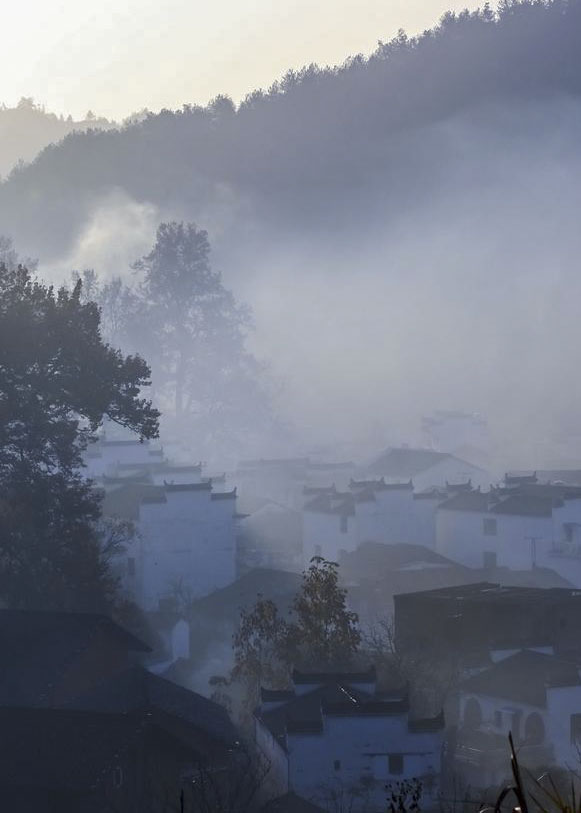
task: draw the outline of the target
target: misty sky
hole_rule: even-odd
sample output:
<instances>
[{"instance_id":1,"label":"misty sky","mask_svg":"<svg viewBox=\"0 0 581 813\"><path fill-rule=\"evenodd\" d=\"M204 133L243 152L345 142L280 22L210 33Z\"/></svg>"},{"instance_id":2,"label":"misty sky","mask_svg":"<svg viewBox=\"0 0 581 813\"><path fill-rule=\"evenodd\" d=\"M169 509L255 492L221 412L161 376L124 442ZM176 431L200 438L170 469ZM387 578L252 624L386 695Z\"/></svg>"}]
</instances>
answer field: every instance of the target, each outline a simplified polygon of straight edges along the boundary
<instances>
[{"instance_id":1,"label":"misty sky","mask_svg":"<svg viewBox=\"0 0 581 813\"><path fill-rule=\"evenodd\" d=\"M67 0L11 0L3 6L3 58L10 71L4 71L0 88L0 101L13 106L21 96L31 96L51 110L80 117L90 108L102 115L119 118L141 108L179 107L185 102L205 103L221 91L239 99L252 89L267 86L289 67L299 67L313 61L323 64L338 64L348 55L373 51L378 39L387 40L402 26L411 34L432 26L446 9L475 8L479 3L462 0L249 0L216 0L202 3L189 0Z\"/></svg>"}]
</instances>

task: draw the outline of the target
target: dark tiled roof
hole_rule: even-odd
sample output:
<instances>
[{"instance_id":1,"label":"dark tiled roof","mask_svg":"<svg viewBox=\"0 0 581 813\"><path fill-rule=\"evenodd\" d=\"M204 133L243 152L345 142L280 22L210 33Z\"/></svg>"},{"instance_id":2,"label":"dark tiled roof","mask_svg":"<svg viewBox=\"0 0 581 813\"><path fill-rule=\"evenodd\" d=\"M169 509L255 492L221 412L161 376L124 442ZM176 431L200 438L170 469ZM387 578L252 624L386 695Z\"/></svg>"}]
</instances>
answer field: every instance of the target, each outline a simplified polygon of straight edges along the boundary
<instances>
[{"instance_id":1,"label":"dark tiled roof","mask_svg":"<svg viewBox=\"0 0 581 813\"><path fill-rule=\"evenodd\" d=\"M362 480L358 481L353 479L350 480L349 487L352 490L357 490L361 489L375 491L379 492L384 491L413 490L413 482L411 479L406 482L390 483L386 483L384 476L379 479L373 480Z\"/></svg>"},{"instance_id":2,"label":"dark tiled roof","mask_svg":"<svg viewBox=\"0 0 581 813\"><path fill-rule=\"evenodd\" d=\"M581 591L572 588L560 587L551 587L547 588L537 587L502 585L498 583L484 582L474 583L417 592L412 594L401 594L397 597L405 599L408 595L410 600L415 601L426 598L436 601L458 601L480 603L496 603L503 602L508 604L516 602L532 602L536 604L543 602L550 606L556 601L571 600L581 603Z\"/></svg>"},{"instance_id":3,"label":"dark tiled roof","mask_svg":"<svg viewBox=\"0 0 581 813\"><path fill-rule=\"evenodd\" d=\"M237 733L224 708L216 703L198 694L151 673L142 667L136 666L113 678L89 693L73 701L71 705L84 710L119 713L145 712L160 711L186 722L216 740L232 745L237 739Z\"/></svg>"},{"instance_id":4,"label":"dark tiled roof","mask_svg":"<svg viewBox=\"0 0 581 813\"><path fill-rule=\"evenodd\" d=\"M536 472L529 474L512 474L507 472L504 478L504 482L508 485L521 485L533 483L537 483L538 481Z\"/></svg>"},{"instance_id":5,"label":"dark tiled roof","mask_svg":"<svg viewBox=\"0 0 581 813\"><path fill-rule=\"evenodd\" d=\"M0 708L0 786L21 786L49 789L94 790L118 762L118 756L141 741L148 724L140 715L110 714L105 715L78 711L47 709Z\"/></svg>"},{"instance_id":6,"label":"dark tiled roof","mask_svg":"<svg viewBox=\"0 0 581 813\"><path fill-rule=\"evenodd\" d=\"M219 492L211 494L211 500L222 500L237 499L237 491L236 486L232 491L226 492Z\"/></svg>"},{"instance_id":7,"label":"dark tiled roof","mask_svg":"<svg viewBox=\"0 0 581 813\"><path fill-rule=\"evenodd\" d=\"M0 671L0 705L51 705L55 691L69 666L74 663L98 636L104 636L111 641L113 647L128 651L149 651L149 647L107 617L97 614L0 610L0 650L2 654L2 667Z\"/></svg>"},{"instance_id":8,"label":"dark tiled roof","mask_svg":"<svg viewBox=\"0 0 581 813\"><path fill-rule=\"evenodd\" d=\"M446 480L446 488L449 492L453 493L468 492L472 491L472 481L470 478L467 482L461 483L450 483Z\"/></svg>"},{"instance_id":9,"label":"dark tiled roof","mask_svg":"<svg viewBox=\"0 0 581 813\"><path fill-rule=\"evenodd\" d=\"M489 508L491 500L491 495L487 493L483 493L479 491L473 491L469 492L462 492L442 502L439 507L440 510L448 510L464 512L487 512Z\"/></svg>"},{"instance_id":10,"label":"dark tiled roof","mask_svg":"<svg viewBox=\"0 0 581 813\"><path fill-rule=\"evenodd\" d=\"M551 517L553 508L555 504L554 498L537 496L521 495L515 495L504 498L490 507L491 513L524 516Z\"/></svg>"},{"instance_id":11,"label":"dark tiled roof","mask_svg":"<svg viewBox=\"0 0 581 813\"><path fill-rule=\"evenodd\" d=\"M256 712L257 716L284 748L285 744L285 736L287 732L298 733L321 733L323 726L323 704L347 704L352 710L356 704L372 701L373 696L355 688L346 681L339 682L330 682L304 694L295 695L287 702L270 710Z\"/></svg>"},{"instance_id":12,"label":"dark tiled roof","mask_svg":"<svg viewBox=\"0 0 581 813\"><path fill-rule=\"evenodd\" d=\"M354 499L352 494L320 494L305 505L304 510L319 513L336 514L346 516L351 516L355 514Z\"/></svg>"},{"instance_id":13,"label":"dark tiled roof","mask_svg":"<svg viewBox=\"0 0 581 813\"><path fill-rule=\"evenodd\" d=\"M541 707L546 706L546 692L548 688L580 686L581 682L576 664L571 662L561 660L553 656L529 650L523 650L503 660L486 670L464 681L461 685L461 690L465 693L485 695Z\"/></svg>"},{"instance_id":14,"label":"dark tiled roof","mask_svg":"<svg viewBox=\"0 0 581 813\"><path fill-rule=\"evenodd\" d=\"M172 483L164 482L164 488L167 493L203 491L211 491L212 487L211 482L187 483Z\"/></svg>"}]
</instances>

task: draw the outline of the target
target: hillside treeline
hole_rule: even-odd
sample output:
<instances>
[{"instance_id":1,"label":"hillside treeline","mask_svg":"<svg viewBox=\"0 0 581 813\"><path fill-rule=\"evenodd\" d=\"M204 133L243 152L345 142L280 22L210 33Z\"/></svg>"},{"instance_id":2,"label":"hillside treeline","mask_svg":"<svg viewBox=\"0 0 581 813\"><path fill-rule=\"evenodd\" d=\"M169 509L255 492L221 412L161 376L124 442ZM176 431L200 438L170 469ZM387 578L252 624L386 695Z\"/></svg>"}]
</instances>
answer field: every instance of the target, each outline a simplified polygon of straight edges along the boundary
<instances>
[{"instance_id":1,"label":"hillside treeline","mask_svg":"<svg viewBox=\"0 0 581 813\"><path fill-rule=\"evenodd\" d=\"M204 107L185 105L181 111L165 111L121 128L70 133L61 143L47 147L30 166L19 167L0 188L0 216L4 230L29 250L46 254L63 252L72 240L100 195L115 187L134 198L202 220L207 209L233 199L263 221L319 229L351 216L354 207L364 208L370 196L391 208L400 208L439 176L441 159L421 138L423 128L485 105L533 101L565 96L578 96L581 91L581 1L575 0L503 0L495 11L488 4L477 12L446 13L436 27L414 38L403 33L378 47L370 57L353 56L338 68L320 68L314 65L289 73L267 90L251 93L238 108L225 96Z\"/></svg>"}]
</instances>

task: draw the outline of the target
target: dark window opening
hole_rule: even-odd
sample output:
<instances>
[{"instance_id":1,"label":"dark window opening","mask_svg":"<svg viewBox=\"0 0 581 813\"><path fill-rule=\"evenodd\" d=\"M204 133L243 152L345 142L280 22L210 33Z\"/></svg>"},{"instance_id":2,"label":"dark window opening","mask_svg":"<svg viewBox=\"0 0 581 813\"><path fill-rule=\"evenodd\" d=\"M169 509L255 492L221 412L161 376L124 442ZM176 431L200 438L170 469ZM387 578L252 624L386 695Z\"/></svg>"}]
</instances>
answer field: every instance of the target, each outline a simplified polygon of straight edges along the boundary
<instances>
[{"instance_id":1,"label":"dark window opening","mask_svg":"<svg viewBox=\"0 0 581 813\"><path fill-rule=\"evenodd\" d=\"M346 515L342 515L340 521L340 527L341 533L347 533L348 527L348 518Z\"/></svg>"},{"instance_id":2,"label":"dark window opening","mask_svg":"<svg viewBox=\"0 0 581 813\"><path fill-rule=\"evenodd\" d=\"M404 768L404 759L403 754L390 754L388 757L388 769L390 774L395 775L402 775Z\"/></svg>"},{"instance_id":3,"label":"dark window opening","mask_svg":"<svg viewBox=\"0 0 581 813\"><path fill-rule=\"evenodd\" d=\"M483 554L483 567L486 569L495 569L497 566L497 556L496 552L486 551Z\"/></svg>"},{"instance_id":4,"label":"dark window opening","mask_svg":"<svg viewBox=\"0 0 581 813\"><path fill-rule=\"evenodd\" d=\"M497 520L494 518L483 518L483 532L485 536L497 536Z\"/></svg>"},{"instance_id":5,"label":"dark window opening","mask_svg":"<svg viewBox=\"0 0 581 813\"><path fill-rule=\"evenodd\" d=\"M339 771L341 768L341 761L339 760L334 760L334 769L335 771Z\"/></svg>"}]
</instances>

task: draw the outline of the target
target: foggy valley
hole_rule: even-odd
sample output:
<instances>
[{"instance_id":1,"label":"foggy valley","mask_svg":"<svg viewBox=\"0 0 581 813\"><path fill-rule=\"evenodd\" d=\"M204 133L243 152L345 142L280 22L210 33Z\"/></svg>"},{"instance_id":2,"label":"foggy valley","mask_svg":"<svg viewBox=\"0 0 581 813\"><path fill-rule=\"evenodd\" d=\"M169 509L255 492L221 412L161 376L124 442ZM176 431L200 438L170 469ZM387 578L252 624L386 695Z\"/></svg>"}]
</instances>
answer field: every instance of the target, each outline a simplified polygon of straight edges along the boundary
<instances>
[{"instance_id":1,"label":"foggy valley","mask_svg":"<svg viewBox=\"0 0 581 813\"><path fill-rule=\"evenodd\" d=\"M150 81L131 44L98 99L79 93L87 114L53 113L29 92L0 106L0 637L5 644L0 670L0 807L33 813L303 813L458 812L577 813L581 735L581 385L578 373L581 230L581 0L500 0L499 4L446 12L422 33L398 33L334 67L312 64L289 72L235 102L225 90L206 105L185 97L181 109L148 110L132 86ZM242 37L265 37L271 23L247 6ZM328 38L356 23L360 17L339 5ZM162 35L176 31L184 4L177 0ZM56 67L46 75L46 94L64 86ZM116 62L103 51L95 64L96 77ZM300 2L284 0L286 14L307 14ZM89 19L99 32L109 12L101 8ZM173 55L189 71L195 54ZM221 48L234 61L226 30ZM128 0L119 27L133 14ZM433 13L423 0L413 12ZM123 98L127 114L113 119Z\"/></svg>"}]
</instances>

